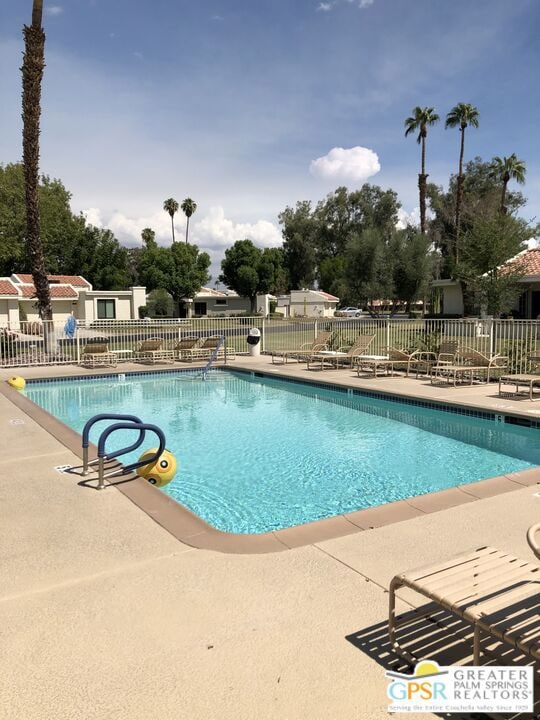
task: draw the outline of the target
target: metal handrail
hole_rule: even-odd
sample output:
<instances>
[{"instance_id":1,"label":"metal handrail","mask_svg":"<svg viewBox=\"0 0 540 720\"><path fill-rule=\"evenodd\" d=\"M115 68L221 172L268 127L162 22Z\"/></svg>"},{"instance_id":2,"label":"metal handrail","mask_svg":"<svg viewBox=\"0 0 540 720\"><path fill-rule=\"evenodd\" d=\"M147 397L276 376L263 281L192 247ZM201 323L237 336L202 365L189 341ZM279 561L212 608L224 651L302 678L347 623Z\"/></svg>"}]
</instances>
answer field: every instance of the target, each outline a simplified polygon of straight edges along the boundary
<instances>
[{"instance_id":1,"label":"metal handrail","mask_svg":"<svg viewBox=\"0 0 540 720\"><path fill-rule=\"evenodd\" d=\"M95 423L104 420L112 420L129 421L136 424L141 425L142 421L139 417L128 414L102 413L94 416L88 420L83 429L82 434L83 464L82 475L85 476L89 473L89 465L95 464L99 460L88 461L89 447L89 437L90 431ZM137 441L126 450L129 452L136 450L144 442L144 431L142 431Z\"/></svg>"},{"instance_id":2,"label":"metal handrail","mask_svg":"<svg viewBox=\"0 0 540 720\"><path fill-rule=\"evenodd\" d=\"M163 431L158 427L152 424L127 422L119 422L108 427L102 432L98 441L98 482L97 489L102 490L105 486L104 478L126 473L143 466L154 463L161 455L165 449L166 441ZM137 461L124 466L120 470L115 470L105 473L105 469L104 464L106 459L112 459L123 455L142 444L146 431L150 431L155 433L159 440L159 447L153 455L142 460ZM109 436L116 430L133 429L141 431L142 438L131 446L110 453L106 453L105 448L106 442Z\"/></svg>"},{"instance_id":3,"label":"metal handrail","mask_svg":"<svg viewBox=\"0 0 540 720\"><path fill-rule=\"evenodd\" d=\"M206 376L212 364L215 360L221 348L225 343L225 336L220 336L219 342L214 350L211 355L207 363L202 371L202 376L203 380L206 380ZM227 358L226 351L226 344L225 347L225 363Z\"/></svg>"}]
</instances>

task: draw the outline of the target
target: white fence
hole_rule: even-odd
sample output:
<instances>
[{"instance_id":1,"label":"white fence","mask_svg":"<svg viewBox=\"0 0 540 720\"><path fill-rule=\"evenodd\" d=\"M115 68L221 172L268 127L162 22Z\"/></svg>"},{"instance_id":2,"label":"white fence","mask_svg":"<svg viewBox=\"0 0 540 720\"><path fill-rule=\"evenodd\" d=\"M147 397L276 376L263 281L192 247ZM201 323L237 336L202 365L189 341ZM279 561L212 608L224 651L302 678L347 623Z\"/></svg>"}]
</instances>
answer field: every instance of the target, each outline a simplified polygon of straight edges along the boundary
<instances>
[{"instance_id":1,"label":"white fence","mask_svg":"<svg viewBox=\"0 0 540 720\"><path fill-rule=\"evenodd\" d=\"M351 345L358 334L371 334L375 336L369 352L383 355L387 348L436 350L443 341L454 341L487 354L501 354L509 357L511 369L515 372L528 372L532 366L527 357L532 353L540 353L540 322L523 320L432 320L396 318L384 319L364 318L338 318L315 320L279 319L264 319L260 317L182 319L124 321L102 320L87 324L79 323L74 333L63 323L22 322L16 325L0 327L0 363L2 367L20 367L79 363L83 347L94 342L106 342L110 350L117 353L119 361L129 360L140 342L147 339L161 338L165 349L172 349L178 340L190 335L205 336L220 334L226 337L227 346L238 354L247 353L246 335L252 326L261 330L261 348L263 352L298 348L304 343L310 343L321 330L332 330L331 345L333 349Z\"/></svg>"}]
</instances>

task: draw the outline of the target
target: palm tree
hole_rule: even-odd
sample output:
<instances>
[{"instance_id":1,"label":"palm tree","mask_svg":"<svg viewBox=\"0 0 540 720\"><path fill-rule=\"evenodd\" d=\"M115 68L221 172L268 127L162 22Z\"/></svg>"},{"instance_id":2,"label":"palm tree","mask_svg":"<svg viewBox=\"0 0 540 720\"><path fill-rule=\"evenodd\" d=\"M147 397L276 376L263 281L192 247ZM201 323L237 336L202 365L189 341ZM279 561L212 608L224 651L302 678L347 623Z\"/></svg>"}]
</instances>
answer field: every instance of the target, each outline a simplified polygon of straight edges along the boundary
<instances>
[{"instance_id":1,"label":"palm tree","mask_svg":"<svg viewBox=\"0 0 540 720\"><path fill-rule=\"evenodd\" d=\"M186 244L188 243L189 227L189 221L191 216L196 212L197 208L197 204L190 198L186 198L181 204L181 208L187 218L186 233Z\"/></svg>"},{"instance_id":2,"label":"palm tree","mask_svg":"<svg viewBox=\"0 0 540 720\"><path fill-rule=\"evenodd\" d=\"M168 198L170 199L165 200L163 205L163 209L169 214L171 218L172 238L173 243L175 242L174 221L174 214L179 210L179 205L177 201L172 198Z\"/></svg>"},{"instance_id":3,"label":"palm tree","mask_svg":"<svg viewBox=\"0 0 540 720\"><path fill-rule=\"evenodd\" d=\"M478 128L479 124L479 112L477 108L470 104L466 103L459 103L450 110L446 117L445 128L450 128L459 127L461 135L459 165L457 184L456 211L455 218L455 240L454 255L456 262L459 260L459 241L462 203L463 197L463 165L464 149L465 131L468 126Z\"/></svg>"},{"instance_id":4,"label":"palm tree","mask_svg":"<svg viewBox=\"0 0 540 720\"><path fill-rule=\"evenodd\" d=\"M426 107L422 108L418 106L413 109L413 114L405 120L405 137L418 130L417 143L421 145L421 172L418 177L420 212L420 218L421 234L425 234L426 226L426 182L428 176L425 171L425 165L427 128L439 121L439 116L433 107Z\"/></svg>"},{"instance_id":5,"label":"palm tree","mask_svg":"<svg viewBox=\"0 0 540 720\"><path fill-rule=\"evenodd\" d=\"M23 156L26 216L26 237L32 275L36 293L38 311L42 320L52 320L52 311L49 284L45 268L43 246L40 231L39 182L39 146L41 103L41 83L45 66L44 57L45 34L42 27L43 0L33 0L32 19L31 26L24 25L23 30L25 45L22 70L22 82ZM44 336L47 348L47 331Z\"/></svg>"},{"instance_id":6,"label":"palm tree","mask_svg":"<svg viewBox=\"0 0 540 720\"><path fill-rule=\"evenodd\" d=\"M507 214L507 209L505 204L508 183L511 179L515 180L520 184L525 184L526 167L525 162L521 160L514 153L508 157L502 157L497 156L493 158L493 173L502 183L502 189L500 210L502 214Z\"/></svg>"}]
</instances>

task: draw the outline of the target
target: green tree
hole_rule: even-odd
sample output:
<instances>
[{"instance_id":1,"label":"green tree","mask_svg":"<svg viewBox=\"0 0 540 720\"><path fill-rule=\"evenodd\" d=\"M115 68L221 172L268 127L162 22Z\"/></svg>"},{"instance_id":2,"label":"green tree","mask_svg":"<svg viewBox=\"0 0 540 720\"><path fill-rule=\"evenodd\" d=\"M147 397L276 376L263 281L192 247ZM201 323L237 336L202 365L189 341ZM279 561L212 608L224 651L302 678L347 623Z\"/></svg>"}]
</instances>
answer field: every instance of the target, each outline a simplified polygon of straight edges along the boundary
<instances>
[{"instance_id":1,"label":"green tree","mask_svg":"<svg viewBox=\"0 0 540 720\"><path fill-rule=\"evenodd\" d=\"M427 129L440 120L439 116L433 107L421 107L417 106L412 110L412 115L405 120L405 137L414 132L418 132L417 141L421 146L421 171L418 177L420 215L420 228L421 234L425 234L426 230L426 186L428 174L425 171L426 147Z\"/></svg>"},{"instance_id":2,"label":"green tree","mask_svg":"<svg viewBox=\"0 0 540 720\"><path fill-rule=\"evenodd\" d=\"M477 214L468 231L463 237L462 259L456 269L456 276L464 281L475 291L477 304L486 308L488 314L498 317L502 313L508 312L516 299L522 291L519 281L524 274L518 258L511 263L507 262L526 249L528 241L538 233L538 227L528 224L525 220L509 215L492 212L488 214Z\"/></svg>"},{"instance_id":3,"label":"green tree","mask_svg":"<svg viewBox=\"0 0 540 720\"><path fill-rule=\"evenodd\" d=\"M221 264L222 272L218 280L237 292L240 296L250 298L252 315L257 312L257 295L280 291L284 284L283 255L274 249L261 250L254 245L250 239L238 241L225 251L225 256Z\"/></svg>"},{"instance_id":4,"label":"green tree","mask_svg":"<svg viewBox=\"0 0 540 720\"><path fill-rule=\"evenodd\" d=\"M493 171L496 178L502 183L502 187L500 209L503 214L507 213L506 201L507 187L510 180L514 180L522 185L525 183L526 169L525 161L520 160L514 153L508 157L502 157L497 156L493 158Z\"/></svg>"},{"instance_id":5,"label":"green tree","mask_svg":"<svg viewBox=\"0 0 540 720\"><path fill-rule=\"evenodd\" d=\"M427 292L433 269L434 257L430 249L431 241L427 236L417 232L412 228L396 231L389 245L390 254L393 258L393 268L394 302L395 306L405 303L405 308L408 313L412 303L424 297Z\"/></svg>"},{"instance_id":6,"label":"green tree","mask_svg":"<svg viewBox=\"0 0 540 720\"><path fill-rule=\"evenodd\" d=\"M174 198L170 198L164 201L163 206L164 211L168 213L171 219L172 240L173 244L175 242L174 219L174 215L178 212L179 206L178 202Z\"/></svg>"},{"instance_id":7,"label":"green tree","mask_svg":"<svg viewBox=\"0 0 540 720\"><path fill-rule=\"evenodd\" d=\"M174 273L174 262L170 248L158 246L155 240L155 233L152 232L144 234L143 245L137 257L137 274L139 278L139 282L146 287L148 292L150 292L158 288L164 288L168 287L168 278Z\"/></svg>"},{"instance_id":8,"label":"green tree","mask_svg":"<svg viewBox=\"0 0 540 720\"><path fill-rule=\"evenodd\" d=\"M148 308L151 317L172 317L174 313L174 303L170 294L164 288L157 288L149 293L148 298Z\"/></svg>"},{"instance_id":9,"label":"green tree","mask_svg":"<svg viewBox=\"0 0 540 720\"><path fill-rule=\"evenodd\" d=\"M385 300L394 297L394 286L393 273L394 259L389 250L388 245L380 230L373 228L369 228L349 239L345 255L346 278L349 289L350 296L356 304L367 305L372 315L376 315L378 310L373 301L378 300Z\"/></svg>"},{"instance_id":10,"label":"green tree","mask_svg":"<svg viewBox=\"0 0 540 720\"><path fill-rule=\"evenodd\" d=\"M316 254L315 247L317 232L317 221L313 216L311 204L309 201L298 201L295 208L287 207L279 216L279 221L282 227L284 262L288 274L291 289L299 289L310 286L314 281L316 273Z\"/></svg>"},{"instance_id":11,"label":"green tree","mask_svg":"<svg viewBox=\"0 0 540 720\"><path fill-rule=\"evenodd\" d=\"M453 128L458 127L461 134L459 162L457 181L457 188L455 212L455 234L454 257L457 263L459 260L460 227L461 219L461 210L463 198L463 167L465 136L465 132L468 126L478 129L479 123L479 112L477 108L470 104L466 103L459 103L448 112L446 119L445 128Z\"/></svg>"},{"instance_id":12,"label":"green tree","mask_svg":"<svg viewBox=\"0 0 540 720\"><path fill-rule=\"evenodd\" d=\"M41 84L45 65L44 56L45 34L42 27L43 0L33 0L32 19L31 26L24 25L23 32L25 43L25 51L23 56L22 77L23 84L22 103L23 135L23 151L26 217L26 236L32 276L36 290L37 305L40 316L44 321L52 319L51 299L40 230L39 181L39 147L41 104Z\"/></svg>"},{"instance_id":13,"label":"green tree","mask_svg":"<svg viewBox=\"0 0 540 720\"><path fill-rule=\"evenodd\" d=\"M172 263L172 271L158 287L163 287L169 292L176 302L181 302L183 298L193 299L204 284L211 278L208 272L211 262L210 256L205 252L199 252L199 248L195 245L190 245L175 243L169 248L158 248L169 253Z\"/></svg>"},{"instance_id":14,"label":"green tree","mask_svg":"<svg viewBox=\"0 0 540 720\"><path fill-rule=\"evenodd\" d=\"M186 230L186 244L188 243L189 233L189 224L191 216L195 213L197 209L197 205L192 199L188 197L181 203L181 208L185 215L187 219Z\"/></svg>"}]
</instances>

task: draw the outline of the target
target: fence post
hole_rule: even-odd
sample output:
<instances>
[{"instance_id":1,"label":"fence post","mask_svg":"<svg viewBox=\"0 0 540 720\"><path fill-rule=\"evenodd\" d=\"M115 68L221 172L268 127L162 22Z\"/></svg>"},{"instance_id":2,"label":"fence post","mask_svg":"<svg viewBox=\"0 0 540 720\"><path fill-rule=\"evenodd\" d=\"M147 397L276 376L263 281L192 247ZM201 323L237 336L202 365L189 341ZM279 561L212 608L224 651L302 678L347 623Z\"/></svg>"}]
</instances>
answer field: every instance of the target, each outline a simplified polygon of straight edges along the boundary
<instances>
[{"instance_id":1,"label":"fence post","mask_svg":"<svg viewBox=\"0 0 540 720\"><path fill-rule=\"evenodd\" d=\"M390 318L386 318L385 320L386 326L386 350L391 347L390 336Z\"/></svg>"},{"instance_id":2,"label":"fence post","mask_svg":"<svg viewBox=\"0 0 540 720\"><path fill-rule=\"evenodd\" d=\"M76 343L76 345L77 365L80 365L80 338L79 333L77 328L75 333Z\"/></svg>"},{"instance_id":3,"label":"fence post","mask_svg":"<svg viewBox=\"0 0 540 720\"><path fill-rule=\"evenodd\" d=\"M261 349L264 354L265 351L265 337L266 323L266 319L267 318L263 317L262 322L262 330Z\"/></svg>"},{"instance_id":4,"label":"fence post","mask_svg":"<svg viewBox=\"0 0 540 720\"><path fill-rule=\"evenodd\" d=\"M319 320L315 319L314 324L314 335L313 340L315 340L317 338L318 334L318 321Z\"/></svg>"}]
</instances>

